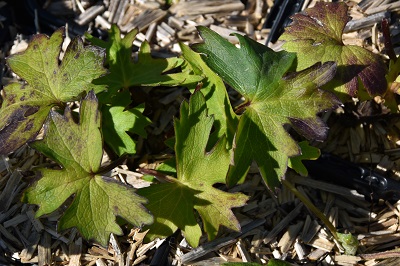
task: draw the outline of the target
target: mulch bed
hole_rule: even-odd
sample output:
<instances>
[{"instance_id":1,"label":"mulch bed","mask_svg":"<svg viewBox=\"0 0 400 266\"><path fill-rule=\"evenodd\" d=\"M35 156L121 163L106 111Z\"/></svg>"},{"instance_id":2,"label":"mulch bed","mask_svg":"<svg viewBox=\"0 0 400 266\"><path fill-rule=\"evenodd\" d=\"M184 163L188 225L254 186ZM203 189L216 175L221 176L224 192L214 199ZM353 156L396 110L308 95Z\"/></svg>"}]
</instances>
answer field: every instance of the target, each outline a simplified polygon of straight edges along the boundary
<instances>
[{"instance_id":1,"label":"mulch bed","mask_svg":"<svg viewBox=\"0 0 400 266\"><path fill-rule=\"evenodd\" d=\"M255 166L251 168L248 180L229 191L240 191L252 197L247 205L234 210L242 226L242 232L229 232L223 229L217 239L210 242L204 236L199 247L194 249L189 246L179 232L168 238L145 243L143 239L146 233L136 228L125 227L125 236L111 236L109 247L105 248L83 240L75 228L58 233L56 224L62 211L38 219L34 218L36 207L20 203L21 194L28 184L36 167L47 166L50 162L25 145L9 156L0 158L0 264L73 265L219 265L225 262L250 262L267 263L270 258L282 259L296 265L398 265L400 261L400 229L400 203L387 201L371 202L352 189L325 181L302 177L289 171L286 178L295 185L301 193L315 204L338 229L353 233L361 243L356 256L343 255L343 247L335 241L327 228L285 187L273 194L265 186ZM0 0L0 21L5 25L0 35L1 40L2 86L17 78L3 65L6 56L24 50L28 40L35 31L50 34L56 28L68 22L69 39L76 35L82 35L85 30L96 36L106 36L107 29L114 23L125 33L135 28L141 30L134 43L137 49L146 38L151 43L153 55L160 57L176 56L180 52L178 42L182 41L189 44L201 41L195 29L197 25L207 26L232 41L237 41L228 34L237 31L265 44L271 31L265 22L275 1L269 0L256 0L174 1L169 8L161 1L143 0L139 1L117 0L92 1L64 0L43 1L18 1L12 5ZM400 180L400 116L386 114L386 110L377 102L356 103L350 108L340 108L323 116L330 127L329 137L325 142L317 144L323 151L333 153L347 160L391 176ZM137 98L153 108L148 115L154 123L148 127L149 139L140 139L138 154L108 174L122 182L138 187L148 185L136 169L140 167L153 169L168 156L163 142L172 131L171 117L177 114L181 101L190 95L185 88L137 88ZM399 1L355 1L347 3L352 6L350 14L353 18L346 28L345 43L360 45L386 58L379 23L384 18L390 18L391 31L396 53L400 53ZM233 106L241 102L239 94L229 91ZM304 1L302 8L313 6L316 1ZM267 44L274 49L279 49L281 42ZM110 159L105 154L104 162Z\"/></svg>"}]
</instances>

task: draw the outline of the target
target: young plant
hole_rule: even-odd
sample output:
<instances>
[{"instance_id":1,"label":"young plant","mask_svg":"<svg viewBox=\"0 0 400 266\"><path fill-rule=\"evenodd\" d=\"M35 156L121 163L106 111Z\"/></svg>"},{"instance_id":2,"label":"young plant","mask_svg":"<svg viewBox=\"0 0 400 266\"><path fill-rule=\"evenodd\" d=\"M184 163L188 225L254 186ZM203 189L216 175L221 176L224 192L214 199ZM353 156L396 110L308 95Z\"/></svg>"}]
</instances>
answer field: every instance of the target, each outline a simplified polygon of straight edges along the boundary
<instances>
[{"instance_id":1,"label":"young plant","mask_svg":"<svg viewBox=\"0 0 400 266\"><path fill-rule=\"evenodd\" d=\"M74 82L66 79L65 71L52 71L51 79L59 82L55 86L43 87L37 85L33 88L45 94L49 91L61 94L64 102L58 101L48 105L45 113L37 126L37 130L30 140L34 138L49 113L43 139L32 142L31 146L60 165L61 169L38 169L38 180L24 192L23 202L40 205L36 217L52 212L69 200L70 204L65 211L58 224L59 230L76 227L86 239L92 239L103 245L107 244L110 233L121 234L122 230L115 220L115 216L120 216L130 223L139 227L153 223L153 216L142 206L148 200L135 194L135 190L102 176L104 169L100 168L103 149L101 132L109 146L119 155L126 153L135 153L135 144L127 132L138 134L142 136L146 135L144 128L151 121L142 115L143 104L130 109L131 95L128 89L135 85L176 85L196 83L204 78L203 70L210 76L204 89L212 104L229 102L223 82L201 61L200 56L189 49L183 54L191 60L187 65L183 59L176 58L164 59L152 59L147 42L142 45L137 61L132 62L130 52L135 32L131 32L121 41L119 30L113 25L110 43L104 45L107 51L107 64L110 70L110 74L95 80L92 85L92 80L105 73L105 69L101 67L102 57L101 49L90 46L84 48L81 39L76 39L79 45L77 53L73 54L75 46L68 48L60 67L75 65L82 62L76 61L80 56L85 55L83 62L98 75L82 72L83 77L76 75L78 81ZM221 109L216 108L219 123L212 142L209 134L214 123L214 118L207 115L205 97L199 92L194 94L189 104L182 104L181 120L176 120L176 132L177 178L173 178L176 189L184 191L185 200L180 199L177 203L178 209L189 216L175 216L168 230L189 228L187 238L193 246L197 245L202 232L197 222L192 209L199 211L210 239L215 237L221 224L236 231L241 229L231 209L245 204L247 197L240 193L232 194L213 188L214 183L223 183L229 166L230 154L228 149L232 144L235 115L230 105ZM52 60L58 58L63 37L61 29L48 39L44 34L37 37L47 53L51 49ZM63 115L60 109L50 110L57 104L61 107L67 106L65 102L79 100L89 89L95 88L101 100L100 106L93 90L80 103L80 123L76 124L70 109L66 108ZM163 184L140 191L151 200L150 208L156 216L157 221L152 227L162 224L162 211L153 208L159 203L156 194L163 191ZM29 86L35 85L27 71L20 71L20 67L15 67L16 71L28 81ZM99 52L96 60L90 58L84 53L87 49ZM169 74L163 73L181 65L184 72ZM38 44L33 40L25 55L36 49ZM231 140L229 145L226 139L225 133L230 124ZM63 92L57 90L63 86L71 91L65 98ZM23 93L25 87L14 89L13 93ZM154 229L149 235L158 236L163 235ZM35 112L29 110L22 114L27 117ZM28 62L29 56L24 56L21 64ZM44 72L51 72L46 68L49 64L45 62ZM32 68L40 69L35 65L25 64ZM26 101L24 93L19 101ZM207 149L207 143L215 148ZM8 107L6 100L2 108ZM156 187L157 193L150 193ZM42 82L48 83L46 77ZM65 78L59 81L60 75ZM92 38L93 42L101 42ZM217 84L218 92L214 91ZM200 136L199 132L207 134ZM20 104L25 108L31 107ZM199 152L196 156L193 151Z\"/></svg>"},{"instance_id":2,"label":"young plant","mask_svg":"<svg viewBox=\"0 0 400 266\"><path fill-rule=\"evenodd\" d=\"M302 62L302 55L284 51L276 52L244 36L236 35L240 43L240 49L206 27L198 27L205 42L194 46L201 56L182 44L181 58L156 59L151 56L149 43L143 42L136 60L131 59L132 43L138 31L134 30L121 39L119 29L113 24L108 43L87 35L90 42L106 49L108 76L103 66L103 51L97 46L84 46L80 38L75 39L67 50L61 64L58 59L63 38L63 30L58 30L49 38L43 35L37 35L24 53L12 56L7 60L10 66L27 84L14 83L4 88L4 101L0 110L0 150L3 155L34 139L48 116L43 139L32 142L32 147L58 163L61 169L39 169L38 180L24 192L23 201L39 205L37 216L50 213L69 200L70 204L59 221L59 229L77 227L84 237L106 245L110 233L121 234L122 230L114 219L117 215L136 226L149 225L149 238L166 237L179 228L193 247L198 245L202 230L196 219L198 213L209 239L215 238L221 226L238 231L241 227L231 209L245 205L248 197L241 193L228 193L213 187L218 184L234 185L245 177L252 161L256 161L267 185L271 188L277 187L289 166L304 175L308 174L300 160L318 157L318 151L306 142L297 143L287 131L290 126L309 139L323 140L327 133L327 127L316 114L341 104L335 95L319 88L331 80L346 60L364 66L371 61L355 61L346 57L350 52L342 47L339 54L343 60L336 63L325 56L323 62ZM170 86L187 85L193 93L189 101L182 102L179 119L174 119L175 133L174 145L175 155L173 163L163 165L170 168L170 176L164 176L163 181L137 191L103 176L100 166L103 150L103 140L118 156L136 153L136 145L130 134L146 135L145 126L152 122L142 114L145 105L132 106L132 86L154 86L158 85ZM240 93L247 100L234 113L223 80ZM79 123L68 108L62 113L67 102L81 100ZM335 42L325 36L313 42L328 44ZM378 89L364 84L373 95ZM322 16L314 23L327 23ZM360 68L361 79L368 66ZM331 9L318 5L319 10L324 11ZM333 30L334 39L337 46L337 32ZM146 202L151 215L143 206ZM52 111L55 106L63 107ZM363 57L365 52L357 52Z\"/></svg>"}]
</instances>

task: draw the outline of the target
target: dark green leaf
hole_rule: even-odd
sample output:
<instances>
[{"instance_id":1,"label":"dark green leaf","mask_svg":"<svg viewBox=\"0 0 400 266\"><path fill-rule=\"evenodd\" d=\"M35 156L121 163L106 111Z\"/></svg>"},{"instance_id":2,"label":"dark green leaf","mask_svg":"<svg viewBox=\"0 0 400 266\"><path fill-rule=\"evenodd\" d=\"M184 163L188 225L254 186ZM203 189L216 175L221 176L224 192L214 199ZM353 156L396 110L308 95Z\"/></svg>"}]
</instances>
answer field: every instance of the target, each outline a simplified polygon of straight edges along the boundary
<instances>
[{"instance_id":1,"label":"dark green leaf","mask_svg":"<svg viewBox=\"0 0 400 266\"><path fill-rule=\"evenodd\" d=\"M128 133L136 134L143 137L148 136L144 128L152 122L141 113L144 111L144 103L134 108L128 109L125 108L131 103L129 91L119 92L114 95L111 100L111 104L104 104L102 107L102 129L105 142L113 149L116 154L120 156L125 153L130 154L134 154L136 151L136 143Z\"/></svg>"},{"instance_id":2,"label":"dark green leaf","mask_svg":"<svg viewBox=\"0 0 400 266\"><path fill-rule=\"evenodd\" d=\"M235 138L234 163L229 172L228 181L230 185L234 184L245 176L253 159L257 163L261 173L268 186L274 187L279 185L279 181L286 171L289 158L300 154L300 148L287 132L284 127L285 124L290 124L297 130L308 138L323 139L327 133L327 129L323 122L316 116L317 113L327 109L332 108L340 103L334 95L317 88L330 80L335 74L336 64L332 62L327 62L323 64L316 64L302 71L295 73L286 74L291 68L295 59L295 54L283 51L275 52L267 47L241 35L235 34L240 43L240 48L238 48L214 32L204 27L199 27L200 33L205 42L194 46L194 49L204 54L204 61L230 85L244 96L246 103L242 106L245 110L241 116Z\"/></svg>"}]
</instances>

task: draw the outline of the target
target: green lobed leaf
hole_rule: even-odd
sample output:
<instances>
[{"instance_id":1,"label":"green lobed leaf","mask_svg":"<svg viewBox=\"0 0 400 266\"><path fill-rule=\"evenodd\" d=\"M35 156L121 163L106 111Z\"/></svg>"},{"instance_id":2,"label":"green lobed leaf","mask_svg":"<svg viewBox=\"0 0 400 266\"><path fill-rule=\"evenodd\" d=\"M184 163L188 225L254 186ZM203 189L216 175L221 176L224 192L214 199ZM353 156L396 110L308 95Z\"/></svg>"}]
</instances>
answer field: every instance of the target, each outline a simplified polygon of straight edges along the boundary
<instances>
[{"instance_id":1,"label":"green lobed leaf","mask_svg":"<svg viewBox=\"0 0 400 266\"><path fill-rule=\"evenodd\" d=\"M352 45L344 45L342 39L342 33L349 18L347 14L348 8L346 4L342 2L335 3L317 2L315 6L293 16L293 23L287 27L280 39L287 42L282 47L287 51L297 53L297 70L305 69L318 62L336 61L338 66L335 78L325 87L332 88L343 98L350 96L356 96L359 86L359 80L360 80L370 96L383 95L386 90L387 83L384 77L386 72L386 67L379 56L361 47Z\"/></svg>"},{"instance_id":2,"label":"green lobed leaf","mask_svg":"<svg viewBox=\"0 0 400 266\"><path fill-rule=\"evenodd\" d=\"M201 234L201 229L196 220L194 209L198 212L203 222L204 229L210 240L215 237L221 225L236 231L241 229L238 221L230 209L242 206L246 203L248 197L240 193L227 193L212 186L217 183L224 183L230 160L230 155L226 147L226 138L222 137L210 151L206 150L214 120L213 115L208 117L204 95L198 91L191 96L189 103L182 103L179 120L175 119L176 140L175 145L177 178L170 178L169 182L157 184L138 190L139 194L149 199L148 209L155 215L155 223L151 225L148 235L151 239L157 237L165 237L173 233L178 228L182 230L189 244L194 247L198 245Z\"/></svg>"},{"instance_id":3,"label":"green lobed leaf","mask_svg":"<svg viewBox=\"0 0 400 266\"><path fill-rule=\"evenodd\" d=\"M205 97L208 110L209 113L213 114L215 119L214 124L215 131L210 138L211 145L215 144L217 140L226 135L228 143L228 148L232 147L234 136L238 122L238 117L234 112L229 100L229 97L222 79L206 65L199 54L190 49L187 45L180 43L180 45L182 52L182 56L186 62L183 66L184 71L187 68L192 71L197 75L204 75L205 77L201 82L201 90ZM190 91L193 93L195 86L189 87Z\"/></svg>"},{"instance_id":4,"label":"green lobed leaf","mask_svg":"<svg viewBox=\"0 0 400 266\"><path fill-rule=\"evenodd\" d=\"M80 37L76 37L69 45L60 64L59 57L64 37L65 28L59 28L51 37L41 34L35 35L24 52L12 55L7 58L7 63L12 70L26 82L22 83L12 83L4 88L3 101L0 111L0 154L7 154L29 141L33 140L41 128L51 108L62 103L78 99L81 94L93 89L97 92L104 90L105 86L96 86L91 83L93 79L105 74L105 70L102 66L104 58L103 51L93 46L84 46Z\"/></svg>"},{"instance_id":5,"label":"green lobed leaf","mask_svg":"<svg viewBox=\"0 0 400 266\"><path fill-rule=\"evenodd\" d=\"M234 165L230 168L228 176L228 184L233 185L246 175L251 163L255 160L266 183L271 188L279 185L279 181L286 171L289 158L300 154L300 148L285 130L284 125L289 124L306 137L314 139L325 139L328 130L322 121L315 114L326 109L332 108L341 102L334 95L317 88L330 80L335 74L336 64L332 62L327 62L323 64L316 64L302 71L285 75L291 68L295 59L295 54L283 51L275 52L267 47L241 35L235 34L240 43L240 48L238 48L214 32L204 27L199 27L200 34L204 40L204 44L197 44L193 48L204 55L203 59L212 69L245 98L247 102L243 106L244 111L240 118L235 138Z\"/></svg>"},{"instance_id":6,"label":"green lobed leaf","mask_svg":"<svg viewBox=\"0 0 400 266\"><path fill-rule=\"evenodd\" d=\"M46 128L46 134L43 140L32 142L33 147L62 166L62 170L40 169L40 179L32 186L27 189L23 196L23 201L32 204L40 205L36 214L37 218L42 215L51 213L65 203L74 194L72 202L65 211L58 223L58 228L62 230L72 227L76 227L86 239L94 239L104 246L107 245L110 233L120 235L124 233L115 220L116 215L137 226L152 223L152 217L143 206L146 200L134 193L134 189L117 182L113 179L102 176L98 174L103 151L100 129L100 117L97 100L92 90L81 103L80 116L80 123L76 125L70 111L67 107L63 116L52 110Z\"/></svg>"},{"instance_id":7,"label":"green lobed leaf","mask_svg":"<svg viewBox=\"0 0 400 266\"><path fill-rule=\"evenodd\" d=\"M127 33L125 37L121 39L121 34L119 29L116 25L112 25L109 34L109 42L104 42L88 34L85 35L89 41L97 45L106 49L107 59L109 66L110 74L95 80L96 84L106 84L109 88L107 95L111 95L121 88L127 88L140 85L145 86L157 86L162 85L169 86L184 85L192 83L197 83L203 77L181 72L169 74L167 72L177 68L182 65L183 60L175 57L163 59L154 59L151 55L150 46L148 42L144 41L141 46L139 51L137 60L132 60L132 45L138 31L135 29Z\"/></svg>"},{"instance_id":8,"label":"green lobed leaf","mask_svg":"<svg viewBox=\"0 0 400 266\"><path fill-rule=\"evenodd\" d=\"M151 123L150 119L143 115L144 107L144 103L134 108L126 109L127 106L131 103L129 91L125 91L116 93L111 100L111 104L104 104L102 107L102 129L104 140L113 150L116 154L120 156L125 153L130 154L134 154L136 151L136 143L128 133L136 134L146 138L147 134L144 128Z\"/></svg>"}]
</instances>

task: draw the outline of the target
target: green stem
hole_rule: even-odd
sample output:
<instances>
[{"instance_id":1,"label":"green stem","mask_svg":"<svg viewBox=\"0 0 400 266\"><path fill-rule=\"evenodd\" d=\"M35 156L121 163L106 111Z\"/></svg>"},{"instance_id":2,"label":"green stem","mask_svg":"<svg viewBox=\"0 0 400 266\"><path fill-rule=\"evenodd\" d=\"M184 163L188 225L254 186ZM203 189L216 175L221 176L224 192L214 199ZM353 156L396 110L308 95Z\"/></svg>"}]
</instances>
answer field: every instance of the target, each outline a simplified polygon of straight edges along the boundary
<instances>
[{"instance_id":1,"label":"green stem","mask_svg":"<svg viewBox=\"0 0 400 266\"><path fill-rule=\"evenodd\" d=\"M296 189L297 188L288 181L283 179L281 180L283 185L290 189L290 191L294 193L307 207L310 210L321 220L330 231L335 239L339 241L340 242L337 235L337 231L335 227L321 211L315 207L315 205Z\"/></svg>"}]
</instances>

